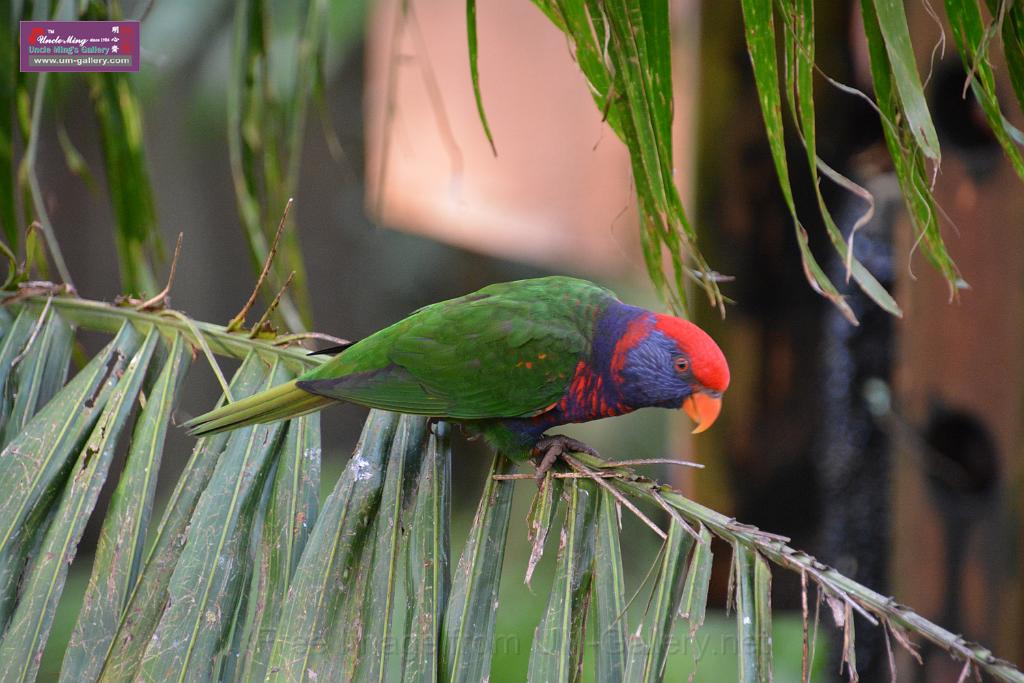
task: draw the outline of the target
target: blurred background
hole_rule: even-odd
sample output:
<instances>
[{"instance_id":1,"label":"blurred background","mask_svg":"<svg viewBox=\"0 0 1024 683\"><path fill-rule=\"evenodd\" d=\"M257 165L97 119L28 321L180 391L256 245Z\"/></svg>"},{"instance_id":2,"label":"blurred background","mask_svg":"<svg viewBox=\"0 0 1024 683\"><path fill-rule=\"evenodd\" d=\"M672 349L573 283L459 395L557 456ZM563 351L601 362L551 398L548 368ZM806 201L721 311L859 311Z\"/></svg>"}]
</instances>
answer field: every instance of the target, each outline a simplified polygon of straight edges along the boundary
<instances>
[{"instance_id":1,"label":"blurred background","mask_svg":"<svg viewBox=\"0 0 1024 683\"><path fill-rule=\"evenodd\" d=\"M917 251L875 113L865 101L818 82L818 154L876 195L875 215L855 241L858 256L895 294L905 315L894 319L850 287L850 304L862 322L855 328L808 288L769 152L743 37L739 2L672 2L676 181L711 266L734 279L721 285L730 302L725 319L695 296L691 315L721 342L734 378L717 428L691 440L685 416L649 411L570 430L611 458L673 457L704 462L704 468L654 471L706 505L777 534L857 579L1017 662L1024 660L1024 591L1021 587L1024 380L1024 192L973 100L962 97L966 74L954 49L940 49L941 28L925 2L906 5L920 65L931 65L927 89L945 155L934 193L947 218L944 236L968 286L952 304L945 283ZM463 1L330 3L320 79L285 165L294 176L289 253L304 265L294 304L310 328L349 339L361 338L426 304L499 281L557 273L584 276L611 287L626 301L663 310L643 266L628 152L602 120L562 33L530 3L484 3L477 9L480 81L495 150L483 132L473 95ZM257 275L243 229L248 221L272 232L287 197L265 197L254 219L238 199L229 135L234 111L226 92L237 43L233 3L181 0L126 7L125 18L142 17L143 68L134 76L156 224L169 253L178 231L185 237L171 304L199 320L226 323L248 297ZM36 169L50 218L80 295L109 301L122 292L103 160L104 144L89 103L90 82L72 74L60 77L56 104L44 113ZM512 523L492 681L522 680L554 555L545 558L528 593L518 583L529 551L525 525ZM818 63L823 72L843 82L871 89L857 2L817 3ZM671 657L669 680L681 680L697 654L697 681L735 680L735 632L725 609L729 554L723 546L712 582L712 616L695 653ZM297 41L303 13L284 1L271 3L263 37L268 52L267 89L288 92L305 56ZM800 667L800 581L778 570L775 577L776 628L777 681L798 680ZM366 411L349 405L326 415L324 486L329 490L355 442ZM53 675L91 564L92 528L74 565L40 679ZM456 444L456 527L467 528L488 459L479 444ZM858 663L863 681L888 680L885 632L858 628ZM206 410L218 393L206 367L195 362L180 420ZM924 647L925 667L902 666L901 681L956 681L961 667ZM825 197L847 231L864 209L859 199L825 183ZM630 578L641 579L659 546L638 524ZM818 224L808 219L812 247L837 282L844 274ZM190 440L175 432L163 480L170 483L191 448ZM808 176L794 185L799 212L816 217L817 202ZM822 646L816 681L838 676L837 654ZM523 483L512 519L524 520L532 485Z\"/></svg>"}]
</instances>

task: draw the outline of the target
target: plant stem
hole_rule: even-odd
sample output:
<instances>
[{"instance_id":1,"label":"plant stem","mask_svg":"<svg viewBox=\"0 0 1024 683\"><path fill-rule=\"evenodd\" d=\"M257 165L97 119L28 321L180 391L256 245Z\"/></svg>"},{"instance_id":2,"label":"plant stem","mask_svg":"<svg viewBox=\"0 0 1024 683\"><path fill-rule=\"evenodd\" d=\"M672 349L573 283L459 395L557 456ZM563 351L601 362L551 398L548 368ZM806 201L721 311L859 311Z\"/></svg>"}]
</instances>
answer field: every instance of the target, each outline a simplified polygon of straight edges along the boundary
<instances>
[{"instance_id":1,"label":"plant stem","mask_svg":"<svg viewBox=\"0 0 1024 683\"><path fill-rule=\"evenodd\" d=\"M271 339L249 338L249 331L228 332L225 327L198 321L186 321L185 316L169 311L140 311L131 306L118 306L105 302L66 296L53 296L37 295L17 299L22 302L44 305L48 298L52 301L51 306L70 322L89 330L113 333L119 329L122 322L127 320L143 326L154 325L164 333L178 332L194 346L200 346L195 332L202 335L214 354L242 359L252 350L269 357L280 357L292 370L303 371L325 362L326 358L322 356L309 356L307 351L301 347L286 347L276 346Z\"/></svg>"},{"instance_id":2,"label":"plant stem","mask_svg":"<svg viewBox=\"0 0 1024 683\"><path fill-rule=\"evenodd\" d=\"M1009 683L1024 683L1024 675L1010 663L999 659L989 650L941 627L907 607L849 578L805 553L788 546L785 539L744 524L693 501L671 488L636 474L632 469L618 465L613 468L621 474L617 477L603 476L611 473L610 463L578 452L568 459L591 473L600 468L600 483L616 490L620 497L646 501L660 507L670 506L691 522L699 522L722 539L755 550L774 563L810 577L829 594L839 598L861 613L886 625L917 634L943 648L951 655L972 663L995 679ZM141 312L132 307L73 297L41 294L16 298L20 302L51 306L70 322L90 330L115 333L125 320L144 326L151 325L166 333L177 332L194 345L200 345L195 333L200 334L213 353L242 359L252 351L279 358L293 369L301 371L323 363L324 356L310 356L300 347L276 347L271 340L250 338L245 331L231 333L221 326L190 320L176 311ZM17 295L0 293L0 305Z\"/></svg>"},{"instance_id":3,"label":"plant stem","mask_svg":"<svg viewBox=\"0 0 1024 683\"><path fill-rule=\"evenodd\" d=\"M690 500L674 489L636 474L631 470L624 468L624 477L602 480L633 499L642 499L659 506L666 502L691 521L702 523L714 534L731 543L737 543L755 550L776 564L797 572L805 573L827 591L851 605L860 612L865 612L893 628L901 628L917 634L943 648L951 655L974 664L995 679L1009 683L1024 683L1024 675L1012 664L995 656L990 650L949 631L930 621L911 609L851 579L804 552L791 547L779 537L759 530ZM601 466L601 460L584 454L572 454L591 468Z\"/></svg>"},{"instance_id":4,"label":"plant stem","mask_svg":"<svg viewBox=\"0 0 1024 683\"><path fill-rule=\"evenodd\" d=\"M58 243L46 209L36 171L36 164L40 123L44 102L47 73L43 72L38 75L33 99L31 132L27 146L24 160L29 187L37 217L51 257L58 273L64 283L73 287L73 282Z\"/></svg>"}]
</instances>

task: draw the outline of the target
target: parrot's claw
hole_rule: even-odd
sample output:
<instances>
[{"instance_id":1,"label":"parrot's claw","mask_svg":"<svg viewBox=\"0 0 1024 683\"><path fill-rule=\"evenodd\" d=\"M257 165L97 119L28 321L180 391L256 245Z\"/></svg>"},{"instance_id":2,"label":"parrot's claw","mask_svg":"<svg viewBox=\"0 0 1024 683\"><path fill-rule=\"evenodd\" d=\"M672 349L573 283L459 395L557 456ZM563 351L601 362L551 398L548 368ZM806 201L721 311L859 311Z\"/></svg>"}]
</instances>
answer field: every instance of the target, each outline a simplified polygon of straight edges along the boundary
<instances>
[{"instance_id":1,"label":"parrot's claw","mask_svg":"<svg viewBox=\"0 0 1024 683\"><path fill-rule=\"evenodd\" d=\"M596 457L600 457L597 451L578 440L564 435L556 435L542 437L535 445L533 449L533 456L536 466L536 481L539 489L543 484L544 480L553 466L563 454L576 452L583 453Z\"/></svg>"}]
</instances>

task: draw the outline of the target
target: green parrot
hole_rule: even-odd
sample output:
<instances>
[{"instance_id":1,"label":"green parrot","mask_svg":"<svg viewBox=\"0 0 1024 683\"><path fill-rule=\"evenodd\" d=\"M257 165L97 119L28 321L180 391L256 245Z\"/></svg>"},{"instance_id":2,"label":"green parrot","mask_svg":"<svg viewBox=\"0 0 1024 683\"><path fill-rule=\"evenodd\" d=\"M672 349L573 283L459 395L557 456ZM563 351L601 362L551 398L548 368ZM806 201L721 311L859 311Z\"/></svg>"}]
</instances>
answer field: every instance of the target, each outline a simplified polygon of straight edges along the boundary
<instances>
[{"instance_id":1,"label":"green parrot","mask_svg":"<svg viewBox=\"0 0 1024 683\"><path fill-rule=\"evenodd\" d=\"M643 407L683 408L697 424L695 432L706 430L716 419L731 375L721 348L702 330L690 322L622 303L611 291L585 280L558 276L493 284L465 296L429 305L371 336L337 350L338 356L292 381L216 409L185 423L193 435L206 435L247 425L294 418L342 401L385 410L436 417L458 423L470 434L483 436L493 448L516 460L538 457L546 470L563 451L594 451L570 438L545 433L553 427L624 414Z\"/></svg>"}]
</instances>

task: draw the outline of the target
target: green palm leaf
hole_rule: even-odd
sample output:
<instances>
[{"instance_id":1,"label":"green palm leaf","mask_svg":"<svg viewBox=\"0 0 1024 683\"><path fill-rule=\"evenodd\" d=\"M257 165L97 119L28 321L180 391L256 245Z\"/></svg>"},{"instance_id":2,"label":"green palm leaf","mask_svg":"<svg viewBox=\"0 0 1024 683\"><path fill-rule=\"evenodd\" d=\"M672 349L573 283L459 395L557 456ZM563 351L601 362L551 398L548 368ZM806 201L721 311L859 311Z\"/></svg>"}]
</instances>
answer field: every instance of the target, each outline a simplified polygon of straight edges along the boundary
<instances>
[{"instance_id":1,"label":"green palm leaf","mask_svg":"<svg viewBox=\"0 0 1024 683\"><path fill-rule=\"evenodd\" d=\"M111 642L118 628L122 612L141 571L146 531L148 527L164 444L176 396L187 365L188 355L186 343L180 334L175 334L159 377L147 395L146 405L136 422L126 463L108 509L100 535L92 572L80 612L65 655L61 673L62 681L94 680L98 675Z\"/></svg>"},{"instance_id":2,"label":"green palm leaf","mask_svg":"<svg viewBox=\"0 0 1024 683\"><path fill-rule=\"evenodd\" d=\"M47 401L26 402L28 418L0 456L0 483L10 495L0 501L4 590L0 670L3 680L34 680L73 557L105 479L118 477L93 564L85 602L64 655L61 680L256 680L289 681L478 680L489 677L513 490L510 462L498 456L489 473L454 575L450 576L450 445L447 425L373 410L356 450L321 510L317 500L320 452L317 416L200 439L155 529L149 526L154 484L188 356L201 334L208 349L244 359L229 387L233 396L244 397L319 361L295 351L166 313L150 313L64 297L28 299L6 323L2 353L38 344L48 324L56 335L84 328L112 333L115 338ZM1001 681L1024 681L1017 669L761 532L724 517L626 469L579 455L568 459L571 480L547 480L527 523L535 544L560 507L566 511L546 607L537 624L528 675L531 680L579 681L583 659L593 652L596 680L664 680L677 620L685 619L692 639L703 622L711 569L710 538L718 536L732 545L742 680L770 680L773 665L769 563L802 573L835 599L897 629L929 639ZM628 610L618 506L627 502L672 511L647 604L635 620ZM46 345L37 366L62 375L68 341ZM16 393L41 381L40 374L14 371L7 377ZM131 435L123 470L111 471L115 448ZM589 617L596 637L593 649L583 646Z\"/></svg>"}]
</instances>

